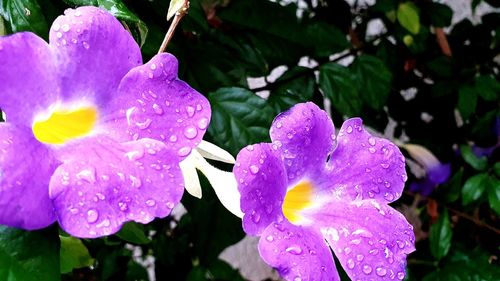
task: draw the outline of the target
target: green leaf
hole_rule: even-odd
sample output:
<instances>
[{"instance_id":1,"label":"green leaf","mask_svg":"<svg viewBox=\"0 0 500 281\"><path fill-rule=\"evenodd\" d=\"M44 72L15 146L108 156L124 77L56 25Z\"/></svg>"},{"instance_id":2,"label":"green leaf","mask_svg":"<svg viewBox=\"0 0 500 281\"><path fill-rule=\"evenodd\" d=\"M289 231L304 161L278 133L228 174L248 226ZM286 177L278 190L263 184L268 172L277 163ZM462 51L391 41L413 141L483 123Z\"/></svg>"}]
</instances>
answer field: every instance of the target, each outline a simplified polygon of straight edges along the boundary
<instances>
[{"instance_id":1,"label":"green leaf","mask_svg":"<svg viewBox=\"0 0 500 281\"><path fill-rule=\"evenodd\" d=\"M496 176L500 178L500 162L498 162L494 164L493 169Z\"/></svg>"},{"instance_id":2,"label":"green leaf","mask_svg":"<svg viewBox=\"0 0 500 281\"><path fill-rule=\"evenodd\" d=\"M488 161L486 157L482 157L478 158L473 152L471 147L467 145L461 145L460 148L461 153L464 160L476 170L481 171L485 170L486 169L488 164L487 161Z\"/></svg>"},{"instance_id":3,"label":"green leaf","mask_svg":"<svg viewBox=\"0 0 500 281\"><path fill-rule=\"evenodd\" d=\"M315 22L306 26L306 33L303 39L303 43L306 43L313 51L315 55L322 57L327 57L332 54L337 53L346 49L350 46L346 36L342 31L335 26L320 22Z\"/></svg>"},{"instance_id":4,"label":"green leaf","mask_svg":"<svg viewBox=\"0 0 500 281\"><path fill-rule=\"evenodd\" d=\"M60 280L59 257L59 239L55 229L47 229L39 231L26 231L0 226L0 280L13 281L38 281L42 280L53 281Z\"/></svg>"},{"instance_id":5,"label":"green leaf","mask_svg":"<svg viewBox=\"0 0 500 281\"><path fill-rule=\"evenodd\" d=\"M0 3L0 14L5 20L7 29L12 33L24 31L30 31L46 39L48 38L48 30L49 28L40 6L36 0L2 0Z\"/></svg>"},{"instance_id":6,"label":"green leaf","mask_svg":"<svg viewBox=\"0 0 500 281\"><path fill-rule=\"evenodd\" d=\"M500 82L499 82L494 78L490 76L486 75L482 75L475 78L475 88L478 94L484 99L488 101L498 101L498 100L500 96Z\"/></svg>"},{"instance_id":7,"label":"green leaf","mask_svg":"<svg viewBox=\"0 0 500 281\"><path fill-rule=\"evenodd\" d=\"M447 255L450 249L452 236L453 232L452 231L448 213L446 209L441 215L436 223L431 226L430 231L429 237L430 249L433 256L439 260Z\"/></svg>"},{"instance_id":8,"label":"green leaf","mask_svg":"<svg viewBox=\"0 0 500 281\"><path fill-rule=\"evenodd\" d=\"M171 0L169 6L167 14L167 20L169 20L184 6L185 0Z\"/></svg>"},{"instance_id":9,"label":"green leaf","mask_svg":"<svg viewBox=\"0 0 500 281\"><path fill-rule=\"evenodd\" d=\"M459 171L452 176L449 180L438 189L438 191L442 197L444 197L445 201L448 203L455 202L460 196L461 192L463 175L464 171L463 166Z\"/></svg>"},{"instance_id":10,"label":"green leaf","mask_svg":"<svg viewBox=\"0 0 500 281\"><path fill-rule=\"evenodd\" d=\"M228 264L224 261L217 259L210 264L208 271L209 271L211 276L213 276L215 280L223 281L244 281L244 280L236 269L233 268Z\"/></svg>"},{"instance_id":11,"label":"green leaf","mask_svg":"<svg viewBox=\"0 0 500 281\"><path fill-rule=\"evenodd\" d=\"M151 240L145 235L143 226L138 224L138 223L133 222L129 222L129 223L124 224L121 230L116 234L119 238L123 240L131 243L140 245L147 244L151 242Z\"/></svg>"},{"instance_id":12,"label":"green leaf","mask_svg":"<svg viewBox=\"0 0 500 281\"><path fill-rule=\"evenodd\" d=\"M296 67L287 71L275 81L276 89L272 91L268 99L268 103L274 108L276 113L282 112L288 109L298 103L305 102L312 99L314 93L315 79L313 72L309 68L301 67Z\"/></svg>"},{"instance_id":13,"label":"green leaf","mask_svg":"<svg viewBox=\"0 0 500 281\"><path fill-rule=\"evenodd\" d=\"M355 74L348 68L336 63L328 63L320 67L319 81L320 87L326 97L330 99L334 108L344 115L351 116L356 116L361 113L362 105L362 101L357 86L357 82Z\"/></svg>"},{"instance_id":14,"label":"green leaf","mask_svg":"<svg viewBox=\"0 0 500 281\"><path fill-rule=\"evenodd\" d=\"M457 107L460 112L463 119L467 120L476 109L477 103L477 95L475 90L472 86L467 85L463 86L459 89L459 94Z\"/></svg>"},{"instance_id":15,"label":"green leaf","mask_svg":"<svg viewBox=\"0 0 500 281\"><path fill-rule=\"evenodd\" d=\"M234 155L243 147L249 144L265 141L269 139L269 128L274 116L274 112L264 99L259 97L249 90L242 88L222 88L214 92L210 93L208 97L212 107L212 118L209 129L209 133L213 138L216 144L226 149Z\"/></svg>"},{"instance_id":16,"label":"green leaf","mask_svg":"<svg viewBox=\"0 0 500 281\"><path fill-rule=\"evenodd\" d=\"M411 2L402 3L398 6L397 15L398 22L406 29L413 34L418 34L420 29L420 22L419 11L417 7Z\"/></svg>"},{"instance_id":17,"label":"green leaf","mask_svg":"<svg viewBox=\"0 0 500 281\"><path fill-rule=\"evenodd\" d=\"M485 190L488 183L489 177L487 173L481 173L470 178L466 181L463 187L462 192L462 201L463 205L467 205L477 200L481 197Z\"/></svg>"},{"instance_id":18,"label":"green leaf","mask_svg":"<svg viewBox=\"0 0 500 281\"><path fill-rule=\"evenodd\" d=\"M452 20L453 12L453 10L447 5L439 3L433 2L432 2L429 10L429 14L431 21L432 25L435 27L446 27L450 25Z\"/></svg>"},{"instance_id":19,"label":"green leaf","mask_svg":"<svg viewBox=\"0 0 500 281\"><path fill-rule=\"evenodd\" d=\"M60 272L64 274L64 273L68 273L75 269L91 266L94 262L94 259L90 255L88 250L81 240L73 237L68 237L60 236L61 247L60 250Z\"/></svg>"},{"instance_id":20,"label":"green leaf","mask_svg":"<svg viewBox=\"0 0 500 281\"><path fill-rule=\"evenodd\" d=\"M491 209L493 209L499 216L500 214L500 180L494 176L490 176L489 178L487 187L488 199ZM496 163L495 167L496 166L500 166L500 163Z\"/></svg>"},{"instance_id":21,"label":"green leaf","mask_svg":"<svg viewBox=\"0 0 500 281\"><path fill-rule=\"evenodd\" d=\"M65 2L71 5L78 6L97 6L98 4L98 0L62 0Z\"/></svg>"},{"instance_id":22,"label":"green leaf","mask_svg":"<svg viewBox=\"0 0 500 281\"><path fill-rule=\"evenodd\" d=\"M117 18L125 22L128 28L140 46L142 46L145 42L148 30L144 22L139 19L139 17L129 10L125 4L120 0L97 0L98 6L107 10L113 15Z\"/></svg>"},{"instance_id":23,"label":"green leaf","mask_svg":"<svg viewBox=\"0 0 500 281\"><path fill-rule=\"evenodd\" d=\"M381 60L375 57L368 55L362 55L357 57L350 67L352 71L356 76L356 84L351 86L357 86L362 99L366 104L376 110L381 110L386 103L391 89L392 74Z\"/></svg>"}]
</instances>

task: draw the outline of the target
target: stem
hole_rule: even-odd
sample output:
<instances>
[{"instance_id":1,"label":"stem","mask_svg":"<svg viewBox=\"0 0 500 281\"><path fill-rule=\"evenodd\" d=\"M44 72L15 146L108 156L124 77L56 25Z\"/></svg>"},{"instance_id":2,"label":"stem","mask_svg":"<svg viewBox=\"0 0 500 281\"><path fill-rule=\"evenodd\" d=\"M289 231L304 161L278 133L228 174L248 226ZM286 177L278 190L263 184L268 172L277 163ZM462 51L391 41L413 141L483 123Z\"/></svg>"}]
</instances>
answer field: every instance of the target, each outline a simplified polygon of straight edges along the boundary
<instances>
[{"instance_id":1,"label":"stem","mask_svg":"<svg viewBox=\"0 0 500 281\"><path fill-rule=\"evenodd\" d=\"M186 15L189 8L189 4L190 4L189 0L185 0L183 6L177 11L173 20L167 32L161 45L159 49L158 54L164 52L172 38L177 27L182 18Z\"/></svg>"}]
</instances>

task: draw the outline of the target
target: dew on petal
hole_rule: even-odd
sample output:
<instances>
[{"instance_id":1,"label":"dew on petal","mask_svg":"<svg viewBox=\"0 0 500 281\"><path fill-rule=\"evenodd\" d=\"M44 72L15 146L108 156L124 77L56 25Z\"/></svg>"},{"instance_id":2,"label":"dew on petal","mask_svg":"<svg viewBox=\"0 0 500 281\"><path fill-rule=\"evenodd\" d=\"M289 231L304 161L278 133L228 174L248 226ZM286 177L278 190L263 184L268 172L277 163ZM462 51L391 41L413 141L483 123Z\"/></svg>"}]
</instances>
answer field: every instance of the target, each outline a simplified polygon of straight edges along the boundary
<instances>
[{"instance_id":1,"label":"dew on petal","mask_svg":"<svg viewBox=\"0 0 500 281\"><path fill-rule=\"evenodd\" d=\"M192 106L186 106L186 111L189 118L193 117L195 113L195 108Z\"/></svg>"},{"instance_id":2,"label":"dew on petal","mask_svg":"<svg viewBox=\"0 0 500 281\"><path fill-rule=\"evenodd\" d=\"M376 270L376 274L381 277L385 276L387 274L387 270L385 268L381 267L377 267Z\"/></svg>"},{"instance_id":3,"label":"dew on petal","mask_svg":"<svg viewBox=\"0 0 500 281\"><path fill-rule=\"evenodd\" d=\"M95 223L97 220L99 216L98 212L96 210L92 209L91 209L87 211L87 222L91 223Z\"/></svg>"},{"instance_id":4,"label":"dew on petal","mask_svg":"<svg viewBox=\"0 0 500 281\"><path fill-rule=\"evenodd\" d=\"M251 165L249 168L251 173L253 174L257 174L259 171L259 167L255 165Z\"/></svg>"},{"instance_id":5,"label":"dew on petal","mask_svg":"<svg viewBox=\"0 0 500 281\"><path fill-rule=\"evenodd\" d=\"M191 148L186 146L187 147L184 147L180 148L177 152L178 156L182 157L186 156L191 152Z\"/></svg>"},{"instance_id":6,"label":"dew on petal","mask_svg":"<svg viewBox=\"0 0 500 281\"><path fill-rule=\"evenodd\" d=\"M190 139L194 139L198 134L198 130L193 126L187 126L184 131L184 134L186 138Z\"/></svg>"},{"instance_id":7,"label":"dew on petal","mask_svg":"<svg viewBox=\"0 0 500 281\"><path fill-rule=\"evenodd\" d=\"M202 118L198 121L198 128L203 130L207 128L208 126L208 118L204 117Z\"/></svg>"},{"instance_id":8,"label":"dew on petal","mask_svg":"<svg viewBox=\"0 0 500 281\"><path fill-rule=\"evenodd\" d=\"M348 259L347 263L347 267L350 269L353 269L355 267L355 263L353 259Z\"/></svg>"},{"instance_id":9,"label":"dew on petal","mask_svg":"<svg viewBox=\"0 0 500 281\"><path fill-rule=\"evenodd\" d=\"M299 245L292 245L287 248L286 247L286 252L287 252L294 255L298 255L302 254L303 250L302 249Z\"/></svg>"},{"instance_id":10,"label":"dew on petal","mask_svg":"<svg viewBox=\"0 0 500 281\"><path fill-rule=\"evenodd\" d=\"M365 264L362 269L365 274L369 274L373 271L372 270L371 266L370 266L366 264Z\"/></svg>"}]
</instances>

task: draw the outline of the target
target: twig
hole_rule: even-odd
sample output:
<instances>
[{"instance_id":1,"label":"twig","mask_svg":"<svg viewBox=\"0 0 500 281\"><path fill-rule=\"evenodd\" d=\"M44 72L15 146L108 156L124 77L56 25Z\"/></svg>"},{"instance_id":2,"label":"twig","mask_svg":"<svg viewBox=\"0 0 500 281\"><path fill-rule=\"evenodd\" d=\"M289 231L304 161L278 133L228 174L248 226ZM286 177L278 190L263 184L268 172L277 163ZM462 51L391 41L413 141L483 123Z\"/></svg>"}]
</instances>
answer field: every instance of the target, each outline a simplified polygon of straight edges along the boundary
<instances>
[{"instance_id":1,"label":"twig","mask_svg":"<svg viewBox=\"0 0 500 281\"><path fill-rule=\"evenodd\" d=\"M189 8L189 0L185 0L183 5L182 8L177 11L173 20L167 32L161 45L159 49L158 54L164 52L172 38L175 31L178 25L182 18L186 15Z\"/></svg>"},{"instance_id":2,"label":"twig","mask_svg":"<svg viewBox=\"0 0 500 281\"><path fill-rule=\"evenodd\" d=\"M445 33L444 32L443 28L439 27L437 27L433 30L435 30L436 37L438 44L440 47L443 54L447 56L451 57L452 55L451 49Z\"/></svg>"}]
</instances>

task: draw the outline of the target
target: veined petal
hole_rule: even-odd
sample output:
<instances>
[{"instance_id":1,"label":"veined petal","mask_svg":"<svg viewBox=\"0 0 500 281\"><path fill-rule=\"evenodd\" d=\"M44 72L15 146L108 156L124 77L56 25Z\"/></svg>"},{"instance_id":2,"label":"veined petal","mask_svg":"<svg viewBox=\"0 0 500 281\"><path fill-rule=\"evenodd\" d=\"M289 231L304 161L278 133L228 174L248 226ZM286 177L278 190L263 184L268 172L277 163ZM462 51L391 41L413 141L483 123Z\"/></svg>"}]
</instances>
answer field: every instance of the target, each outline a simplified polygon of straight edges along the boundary
<instances>
[{"instance_id":1,"label":"veined petal","mask_svg":"<svg viewBox=\"0 0 500 281\"><path fill-rule=\"evenodd\" d=\"M56 170L50 181L50 196L54 203L59 222L63 229L74 236L90 238L113 234L118 231L123 223L129 221L135 221L141 223L148 223L156 217L163 218L169 214L174 206L179 203L182 196L184 187L182 175L178 163L177 157L170 152L162 142L146 139L120 144L105 138L97 138L86 140L71 149L77 152Z\"/></svg>"},{"instance_id":2,"label":"veined petal","mask_svg":"<svg viewBox=\"0 0 500 281\"><path fill-rule=\"evenodd\" d=\"M120 85L118 93L107 108L108 112L103 117L107 123L107 127L114 138L119 138L123 140L136 140L142 138L151 138L161 141L182 160L200 143L209 124L211 111L208 100L184 82L177 78L177 72L178 64L176 58L170 54L163 53L154 57L147 64L132 69L123 79Z\"/></svg>"},{"instance_id":3,"label":"veined petal","mask_svg":"<svg viewBox=\"0 0 500 281\"><path fill-rule=\"evenodd\" d=\"M96 102L106 102L110 96L115 94L121 80L129 70L142 63L141 53L139 47L132 37L124 28L118 20L109 13L99 8L88 6L75 9L67 9L64 15L58 17L54 22L50 30L50 44L57 55L59 75L62 79L61 90L66 100L71 100L78 96L79 101Z\"/></svg>"},{"instance_id":4,"label":"veined petal","mask_svg":"<svg viewBox=\"0 0 500 281\"><path fill-rule=\"evenodd\" d=\"M401 196L407 176L405 168L405 159L397 146L385 139L373 137L364 129L360 118L353 118L344 122L337 138L337 146L331 156L327 166L328 168L325 175L330 179L325 181L323 188L336 194L347 194L353 199L375 199L384 204L395 201Z\"/></svg>"},{"instance_id":5,"label":"veined petal","mask_svg":"<svg viewBox=\"0 0 500 281\"><path fill-rule=\"evenodd\" d=\"M29 128L23 128L17 127L9 123L0 123L0 224L31 230L34 229L44 228L54 222L56 217L54 213L52 203L49 197L48 184L51 176L59 163L52 155L49 150L34 139Z\"/></svg>"},{"instance_id":6,"label":"veined petal","mask_svg":"<svg viewBox=\"0 0 500 281\"><path fill-rule=\"evenodd\" d=\"M352 280L403 280L405 275L406 256L415 250L414 244L415 238L412 227L401 213L384 204L380 204L375 200L364 200L347 203L342 201L333 201L321 207L309 210L305 215L310 217L314 224L310 226L321 231L335 253L347 273Z\"/></svg>"},{"instance_id":7,"label":"veined petal","mask_svg":"<svg viewBox=\"0 0 500 281\"><path fill-rule=\"evenodd\" d=\"M258 235L271 223L277 219L283 220L283 213L281 209L287 187L286 171L282 161L280 152L270 144L264 143L248 146L239 152L233 171L238 183L238 188L241 195L241 209L245 214L243 218L243 227L246 233L253 235Z\"/></svg>"},{"instance_id":8,"label":"veined petal","mask_svg":"<svg viewBox=\"0 0 500 281\"><path fill-rule=\"evenodd\" d=\"M263 232L259 242L259 251L261 256L265 262L277 269L281 276L287 280L292 281L306 280L315 281L335 281L340 280L332 255L320 232L313 229L309 229L293 225L286 221L282 221L284 222L271 224Z\"/></svg>"},{"instance_id":9,"label":"veined petal","mask_svg":"<svg viewBox=\"0 0 500 281\"><path fill-rule=\"evenodd\" d=\"M9 122L22 124L27 127L30 127L34 118L34 113L45 111L50 104L56 100L59 95L59 90L58 79L54 62L55 58L49 46L44 40L29 32L24 32L0 38L0 91L2 95L0 101L0 108L5 111Z\"/></svg>"},{"instance_id":10,"label":"veined petal","mask_svg":"<svg viewBox=\"0 0 500 281\"><path fill-rule=\"evenodd\" d=\"M328 155L333 148L334 135L335 129L333 123L326 113L313 103L309 102L296 105L289 110L278 115L273 122L270 132L273 143L280 147L286 166L288 178L290 184L300 180L304 174L321 171L325 165Z\"/></svg>"}]
</instances>

